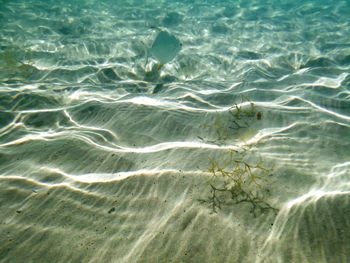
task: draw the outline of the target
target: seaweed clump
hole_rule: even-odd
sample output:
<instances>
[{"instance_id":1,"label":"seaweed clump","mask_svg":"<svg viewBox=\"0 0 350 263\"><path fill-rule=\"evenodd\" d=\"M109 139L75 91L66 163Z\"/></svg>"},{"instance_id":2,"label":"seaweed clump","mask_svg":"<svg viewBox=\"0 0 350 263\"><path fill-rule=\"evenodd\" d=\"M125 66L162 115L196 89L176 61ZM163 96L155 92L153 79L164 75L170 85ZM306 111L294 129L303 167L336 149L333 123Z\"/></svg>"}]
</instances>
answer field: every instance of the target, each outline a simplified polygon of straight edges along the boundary
<instances>
[{"instance_id":1,"label":"seaweed clump","mask_svg":"<svg viewBox=\"0 0 350 263\"><path fill-rule=\"evenodd\" d=\"M251 209L250 211L255 217L266 212L277 212L277 209L264 200L264 193L270 193L266 186L272 174L272 168L268 168L263 164L262 160L255 164L249 164L241 153L231 151L229 161L222 165L217 160L210 159L211 166L208 171L210 172L212 176L208 182L211 190L210 189L211 194L208 198L199 200L200 202L208 204L211 208L212 212L216 213L225 205L246 203L250 205Z\"/></svg>"},{"instance_id":2,"label":"seaweed clump","mask_svg":"<svg viewBox=\"0 0 350 263\"><path fill-rule=\"evenodd\" d=\"M197 136L200 140L206 142L220 145L225 144L228 139L232 138L233 135L237 135L238 130L246 130L250 128L253 121L262 121L262 113L256 105L247 98L242 96L239 104L235 103L230 107L226 116L220 115L217 116L212 124L204 124L203 127L208 128L213 130L215 134L215 140L207 140L199 136Z\"/></svg>"},{"instance_id":3,"label":"seaweed clump","mask_svg":"<svg viewBox=\"0 0 350 263\"><path fill-rule=\"evenodd\" d=\"M10 82L17 81L22 81L27 80L36 74L39 70L30 62L26 60L25 55L21 53L19 48L11 47L6 49L2 51L0 49L0 68L2 69L0 73L0 81Z\"/></svg>"},{"instance_id":4,"label":"seaweed clump","mask_svg":"<svg viewBox=\"0 0 350 263\"><path fill-rule=\"evenodd\" d=\"M236 103L229 110L229 112L233 118L231 127L230 128L234 130L236 129L247 128L251 125L246 121L253 118L259 113L256 108L256 105L252 102L247 99L248 103L249 101L249 106L245 108L244 108ZM242 103L244 102L242 97Z\"/></svg>"}]
</instances>

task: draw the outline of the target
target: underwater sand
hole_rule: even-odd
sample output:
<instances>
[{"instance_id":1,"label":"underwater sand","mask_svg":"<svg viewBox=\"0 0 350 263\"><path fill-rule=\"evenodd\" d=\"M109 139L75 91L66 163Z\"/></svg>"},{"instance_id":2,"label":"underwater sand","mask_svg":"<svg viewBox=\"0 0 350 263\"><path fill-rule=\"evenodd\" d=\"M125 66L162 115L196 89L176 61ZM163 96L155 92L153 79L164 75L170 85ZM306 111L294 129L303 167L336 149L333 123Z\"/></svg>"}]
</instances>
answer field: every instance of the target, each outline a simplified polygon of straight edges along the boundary
<instances>
[{"instance_id":1,"label":"underwater sand","mask_svg":"<svg viewBox=\"0 0 350 263\"><path fill-rule=\"evenodd\" d=\"M0 262L153 262L272 262L350 262L350 5L348 1L172 1L60 1L29 1L16 0L0 2ZM157 32L157 28L168 30L182 42L182 51L157 73L155 60L147 55Z\"/></svg>"}]
</instances>

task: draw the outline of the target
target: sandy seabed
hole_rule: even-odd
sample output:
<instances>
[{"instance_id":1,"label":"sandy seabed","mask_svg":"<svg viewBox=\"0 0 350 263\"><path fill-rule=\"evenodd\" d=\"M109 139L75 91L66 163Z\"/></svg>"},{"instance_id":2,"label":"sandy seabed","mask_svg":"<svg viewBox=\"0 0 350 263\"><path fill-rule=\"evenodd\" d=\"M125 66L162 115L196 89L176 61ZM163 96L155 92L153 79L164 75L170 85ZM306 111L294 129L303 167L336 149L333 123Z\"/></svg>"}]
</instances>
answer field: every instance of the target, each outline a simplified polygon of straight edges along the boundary
<instances>
[{"instance_id":1,"label":"sandy seabed","mask_svg":"<svg viewBox=\"0 0 350 263\"><path fill-rule=\"evenodd\" d=\"M0 9L0 262L151 262L255 262L259 263L290 262L350 262L350 75L349 35L350 7L348 1L289 1L282 3L271 1L133 1L89 1L73 3L19 1L3 1ZM173 61L157 71L156 59L149 57L149 49L159 30L167 30L181 41L182 49Z\"/></svg>"}]
</instances>

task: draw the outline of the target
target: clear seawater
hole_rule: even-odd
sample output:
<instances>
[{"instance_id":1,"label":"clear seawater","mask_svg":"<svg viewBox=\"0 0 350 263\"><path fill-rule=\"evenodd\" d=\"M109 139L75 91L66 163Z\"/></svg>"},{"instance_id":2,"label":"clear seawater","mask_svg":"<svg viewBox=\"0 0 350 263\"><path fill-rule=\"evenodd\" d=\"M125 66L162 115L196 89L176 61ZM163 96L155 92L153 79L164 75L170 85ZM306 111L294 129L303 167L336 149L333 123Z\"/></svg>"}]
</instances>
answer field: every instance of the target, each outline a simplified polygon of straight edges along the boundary
<instances>
[{"instance_id":1,"label":"clear seawater","mask_svg":"<svg viewBox=\"0 0 350 263\"><path fill-rule=\"evenodd\" d=\"M345 0L333 1L270 0L266 1L184 1L101 0L69 1L0 0L0 262L246 262L350 262L350 2ZM182 49L175 59L157 70L157 61L148 54L153 41L161 30L166 30L181 41Z\"/></svg>"}]
</instances>

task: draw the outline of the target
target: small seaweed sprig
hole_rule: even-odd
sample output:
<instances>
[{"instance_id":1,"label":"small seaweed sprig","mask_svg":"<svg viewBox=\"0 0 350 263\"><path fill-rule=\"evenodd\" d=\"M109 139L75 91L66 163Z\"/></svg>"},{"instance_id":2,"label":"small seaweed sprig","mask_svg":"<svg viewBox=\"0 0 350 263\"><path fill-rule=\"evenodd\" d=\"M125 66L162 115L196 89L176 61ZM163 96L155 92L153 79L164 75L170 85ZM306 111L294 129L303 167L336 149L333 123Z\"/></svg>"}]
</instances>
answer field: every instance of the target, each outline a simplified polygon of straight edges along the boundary
<instances>
[{"instance_id":1,"label":"small seaweed sprig","mask_svg":"<svg viewBox=\"0 0 350 263\"><path fill-rule=\"evenodd\" d=\"M244 97L241 98L241 103L246 102L250 103L248 107L245 107L238 105L240 104L234 103L234 104L229 110L229 112L233 118L232 122L233 126L230 126L230 129L237 129L248 128L249 126L248 120L256 117L259 121L261 117L261 114L257 109L256 105L248 99Z\"/></svg>"},{"instance_id":2,"label":"small seaweed sprig","mask_svg":"<svg viewBox=\"0 0 350 263\"><path fill-rule=\"evenodd\" d=\"M236 130L242 129L246 129L250 127L254 119L258 120L258 121L262 119L262 113L258 110L257 106L246 97L242 96L240 103L234 103L232 107L229 108L227 112L223 113L219 111L215 117L213 122L203 124L201 127L215 131L214 140L208 140L202 137L196 136L201 140L205 142L210 143L221 145L226 144L226 141L231 138L236 134Z\"/></svg>"},{"instance_id":3,"label":"small seaweed sprig","mask_svg":"<svg viewBox=\"0 0 350 263\"><path fill-rule=\"evenodd\" d=\"M265 167L261 159L256 165L250 164L241 157L236 157L234 152L231 152L229 160L224 165L220 165L216 160L210 159L211 166L208 170L212 175L209 181L211 195L206 199L201 199L200 202L209 204L212 210L212 212L217 213L218 209L221 209L224 204L228 204L233 202L233 204L246 203L251 204L251 211L255 217L259 214L269 211L278 211L264 200L262 194L261 194L264 183L266 183L270 174L271 174L272 168Z\"/></svg>"}]
</instances>

